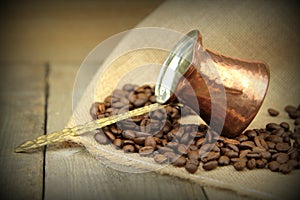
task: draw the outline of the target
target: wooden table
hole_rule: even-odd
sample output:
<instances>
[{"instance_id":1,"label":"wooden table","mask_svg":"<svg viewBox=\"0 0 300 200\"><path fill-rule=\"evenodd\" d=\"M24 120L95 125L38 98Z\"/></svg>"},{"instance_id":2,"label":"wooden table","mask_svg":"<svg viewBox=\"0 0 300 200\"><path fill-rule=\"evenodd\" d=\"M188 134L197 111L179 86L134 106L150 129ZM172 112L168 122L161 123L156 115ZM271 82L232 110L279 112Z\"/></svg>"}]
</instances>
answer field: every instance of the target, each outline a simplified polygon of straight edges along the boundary
<instances>
[{"instance_id":1,"label":"wooden table","mask_svg":"<svg viewBox=\"0 0 300 200\"><path fill-rule=\"evenodd\" d=\"M117 171L104 165L92 157L81 147L66 147L61 145L32 153L21 154L14 153L14 148L23 141L50 132L64 128L72 112L72 88L79 65L75 64L14 65L2 64L0 71L1 90L0 97L0 133L1 139L0 164L1 171L0 188L2 199L222 199L237 199L242 198L231 191L217 190L213 188L200 186L187 181L172 177L159 175L154 172L139 174L134 174Z\"/></svg>"}]
</instances>

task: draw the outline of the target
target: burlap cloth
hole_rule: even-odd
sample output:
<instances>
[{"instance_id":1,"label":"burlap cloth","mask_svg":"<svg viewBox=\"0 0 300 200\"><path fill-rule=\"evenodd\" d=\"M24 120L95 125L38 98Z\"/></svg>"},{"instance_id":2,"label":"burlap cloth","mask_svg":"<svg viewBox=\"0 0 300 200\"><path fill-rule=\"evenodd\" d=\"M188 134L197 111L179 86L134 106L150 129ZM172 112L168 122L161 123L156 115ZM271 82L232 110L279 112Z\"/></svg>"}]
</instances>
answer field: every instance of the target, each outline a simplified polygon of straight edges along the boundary
<instances>
[{"instance_id":1,"label":"burlap cloth","mask_svg":"<svg viewBox=\"0 0 300 200\"><path fill-rule=\"evenodd\" d=\"M298 81L300 77L299 68L299 26L296 6L278 2L252 1L183 1L167 1L158 8L137 26L140 27L163 27L172 29L185 33L193 29L199 29L203 36L203 42L205 47L226 55L247 59L263 60L269 65L271 73L271 80L267 95L262 107L249 128L263 128L268 121L279 122L286 121L293 125L283 109L286 104L298 105L300 101L300 85ZM154 162L152 158L143 158L136 154L125 154L109 145L105 146L97 144L90 135L78 138L69 138L74 142L82 144L87 149L89 153L101 162L118 169L126 171L139 172L145 170L154 170L158 173L171 175L192 181L198 184L232 190L238 193L264 199L279 199L296 194L300 184L300 170L296 170L287 175L272 172L266 169L237 172L232 166L220 167L215 170L207 172L199 168L197 174L190 174L183 168L176 168L170 165L158 169L159 165ZM101 77L96 74L94 78L94 83L83 96L68 126L72 126L76 124L74 119L84 118L86 121L90 120L89 109L92 101L100 101L110 93L122 76L136 67L149 63L162 63L169 53L162 50L144 49L125 54L114 61ZM133 78L126 78L120 82L132 82L139 83L155 81L158 69L154 68L142 75L137 73ZM118 50L128 46L134 38L129 34L109 56L117 55ZM266 113L269 107L277 108L281 113L277 118L271 117ZM97 88L94 94L95 83Z\"/></svg>"}]
</instances>

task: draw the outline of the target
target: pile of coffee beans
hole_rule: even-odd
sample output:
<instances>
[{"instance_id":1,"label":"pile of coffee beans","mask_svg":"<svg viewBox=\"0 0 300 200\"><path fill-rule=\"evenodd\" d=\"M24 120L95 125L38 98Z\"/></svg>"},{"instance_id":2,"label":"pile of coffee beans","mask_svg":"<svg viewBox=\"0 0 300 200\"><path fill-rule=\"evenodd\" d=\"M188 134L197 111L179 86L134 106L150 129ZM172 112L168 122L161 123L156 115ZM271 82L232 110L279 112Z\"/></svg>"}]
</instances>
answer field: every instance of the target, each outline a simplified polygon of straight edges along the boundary
<instances>
[{"instance_id":1,"label":"pile of coffee beans","mask_svg":"<svg viewBox=\"0 0 300 200\"><path fill-rule=\"evenodd\" d=\"M169 104L164 109L158 110L139 116L133 117L103 128L96 133L94 137L97 142L101 144L112 144L118 149L122 150L127 153L137 153L141 156L153 157L154 161L161 164L170 163L177 167L184 167L189 173L195 173L201 165L204 170L212 170L219 166L233 165L236 170L241 171L247 168L248 170L267 168L275 172L288 173L295 169L300 168L300 107L288 106L285 109L291 118L295 120L295 127L293 130L288 123L284 122L279 124L273 123L268 123L265 128L259 129L248 130L234 139L221 136L210 129L204 124L180 124L180 117L188 115L195 115L188 107L180 107L175 104ZM132 84L127 84L121 89L114 90L112 95L105 98L104 102L97 102L92 105L91 110L91 114L95 120L97 119L121 113L140 107L142 107L156 102L154 94L154 87L146 85L140 87ZM275 113L273 108L269 113L274 116L280 113Z\"/></svg>"}]
</instances>

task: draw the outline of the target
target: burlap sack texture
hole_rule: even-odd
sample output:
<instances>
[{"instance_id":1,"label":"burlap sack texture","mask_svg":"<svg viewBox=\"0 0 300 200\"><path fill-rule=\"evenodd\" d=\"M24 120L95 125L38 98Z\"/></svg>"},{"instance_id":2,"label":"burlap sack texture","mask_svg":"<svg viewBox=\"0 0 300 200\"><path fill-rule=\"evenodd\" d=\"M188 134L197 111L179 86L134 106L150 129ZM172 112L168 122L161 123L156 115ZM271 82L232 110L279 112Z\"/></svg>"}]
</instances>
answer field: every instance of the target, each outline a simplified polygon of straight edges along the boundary
<instances>
[{"instance_id":1,"label":"burlap sack texture","mask_svg":"<svg viewBox=\"0 0 300 200\"><path fill-rule=\"evenodd\" d=\"M137 27L162 27L176 30L185 33L193 29L199 29L202 35L204 47L229 56L247 59L263 60L270 66L271 78L269 89L265 100L259 112L248 128L263 128L267 122L278 122L286 121L293 125L291 121L283 110L284 106L288 104L296 105L300 104L299 63L299 25L297 21L296 8L291 5L278 2L246 1L234 1L230 2L224 1L183 1L167 1L140 23ZM219 167L215 170L207 172L199 168L196 174L190 174L182 168L176 168L169 165L162 167L154 162L152 158L143 158L136 154L125 154L109 145L104 146L96 143L91 135L77 138L70 138L73 142L80 143L87 149L89 153L101 162L124 171L141 172L149 170L154 170L158 173L179 177L204 185L233 190L238 193L265 199L281 199L296 194L300 180L300 171L296 170L287 175L272 172L266 169L262 170L246 170L242 172L236 172L232 166L224 167ZM117 84L116 80L122 79L125 74L138 66L151 63L162 63L169 53L162 50L145 49L131 52L116 59L102 75L96 74L93 80L93 84L89 87L79 104L68 126L73 126L78 118L90 119L88 112L92 101L102 101L104 97L110 94ZM143 76L125 80L141 84L145 81L155 81L155 75L159 71L155 68L148 79ZM121 48L127 47L132 39L129 34L109 56L114 57ZM282 113L276 118L271 117L266 113L269 106L277 109Z\"/></svg>"}]
</instances>

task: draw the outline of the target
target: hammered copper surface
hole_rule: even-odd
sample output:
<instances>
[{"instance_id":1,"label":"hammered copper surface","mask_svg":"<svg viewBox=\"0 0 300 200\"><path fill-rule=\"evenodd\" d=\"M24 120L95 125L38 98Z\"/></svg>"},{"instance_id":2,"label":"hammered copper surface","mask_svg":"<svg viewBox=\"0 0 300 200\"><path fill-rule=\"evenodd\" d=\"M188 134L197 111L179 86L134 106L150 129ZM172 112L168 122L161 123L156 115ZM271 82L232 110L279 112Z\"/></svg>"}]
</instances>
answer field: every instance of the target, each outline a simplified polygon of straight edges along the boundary
<instances>
[{"instance_id":1,"label":"hammered copper surface","mask_svg":"<svg viewBox=\"0 0 300 200\"><path fill-rule=\"evenodd\" d=\"M178 99L186 105L190 106L194 110L199 112L202 119L208 124L212 121L211 116L211 111L212 101L216 112L213 119L215 123L224 123L222 135L230 137L235 137L241 133L250 123L258 112L267 91L270 77L269 68L265 63L257 61L248 61L229 57L218 54L206 49L203 49L201 36L199 32L197 42L194 50L193 61L189 68L184 75L186 79L182 79L177 86L175 93ZM222 88L225 93L224 99L211 99L211 93L221 93ZM219 79L212 75L210 67L215 67L217 70L219 75ZM209 60L201 61L201 55L203 52L209 55ZM195 93L198 99L193 101ZM197 49L202 48L202 52ZM224 111L226 115L223 115Z\"/></svg>"}]
</instances>

